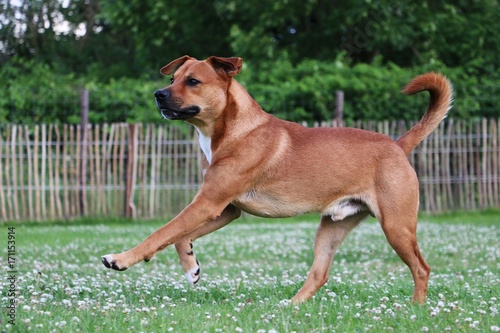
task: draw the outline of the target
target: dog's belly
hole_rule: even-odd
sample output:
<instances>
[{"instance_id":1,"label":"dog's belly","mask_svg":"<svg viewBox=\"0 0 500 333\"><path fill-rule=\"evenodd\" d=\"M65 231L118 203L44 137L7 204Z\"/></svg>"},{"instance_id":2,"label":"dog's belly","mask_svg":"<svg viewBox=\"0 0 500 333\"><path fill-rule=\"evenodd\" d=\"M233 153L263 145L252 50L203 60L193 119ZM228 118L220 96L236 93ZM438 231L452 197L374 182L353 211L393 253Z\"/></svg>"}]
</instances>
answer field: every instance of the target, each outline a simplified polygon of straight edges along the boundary
<instances>
[{"instance_id":1,"label":"dog's belly","mask_svg":"<svg viewBox=\"0 0 500 333\"><path fill-rule=\"evenodd\" d=\"M347 217L362 212L368 212L373 215L374 213L368 206L369 198L361 196L351 197L344 197L336 199L325 206L320 206L312 200L297 200L297 196L283 194L279 196L252 190L247 192L232 203L244 211L253 215L264 217L290 217L313 212L319 212L325 216L331 216L333 221L342 220Z\"/></svg>"},{"instance_id":2,"label":"dog's belly","mask_svg":"<svg viewBox=\"0 0 500 333\"><path fill-rule=\"evenodd\" d=\"M253 190L247 192L234 201L233 204L244 211L253 215L264 217L288 217L295 216L314 211L318 211L318 207L315 207L311 202L299 201L286 195L279 196L267 193L258 192Z\"/></svg>"}]
</instances>

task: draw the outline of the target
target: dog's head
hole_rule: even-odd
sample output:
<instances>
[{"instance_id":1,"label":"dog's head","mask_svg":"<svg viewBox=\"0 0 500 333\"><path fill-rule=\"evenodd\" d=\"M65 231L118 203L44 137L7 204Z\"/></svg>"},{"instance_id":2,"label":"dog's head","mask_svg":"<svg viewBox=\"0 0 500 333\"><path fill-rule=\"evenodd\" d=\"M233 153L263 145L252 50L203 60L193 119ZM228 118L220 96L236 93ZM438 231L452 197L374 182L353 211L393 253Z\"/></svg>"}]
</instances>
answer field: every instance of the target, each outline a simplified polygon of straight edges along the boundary
<instances>
[{"instance_id":1,"label":"dog's head","mask_svg":"<svg viewBox=\"0 0 500 333\"><path fill-rule=\"evenodd\" d=\"M196 118L200 121L211 122L226 108L228 89L233 76L240 72L242 65L242 58L233 58L211 57L202 61L196 59L188 56L184 56L173 61L167 65L161 68L160 72L165 75L172 75L170 85L155 92L156 103L161 112L162 116L167 119L175 120L179 119L188 121Z\"/></svg>"}]
</instances>

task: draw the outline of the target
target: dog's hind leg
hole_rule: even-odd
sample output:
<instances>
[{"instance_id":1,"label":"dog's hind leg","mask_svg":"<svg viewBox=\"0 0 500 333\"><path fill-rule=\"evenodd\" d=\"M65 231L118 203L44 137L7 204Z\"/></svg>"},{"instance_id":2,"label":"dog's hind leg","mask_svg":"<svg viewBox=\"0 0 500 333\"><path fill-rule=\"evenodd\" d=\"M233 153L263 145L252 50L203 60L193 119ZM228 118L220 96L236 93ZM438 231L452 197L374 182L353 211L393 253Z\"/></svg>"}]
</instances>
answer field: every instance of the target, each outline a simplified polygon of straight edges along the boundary
<instances>
[{"instance_id":1,"label":"dog's hind leg","mask_svg":"<svg viewBox=\"0 0 500 333\"><path fill-rule=\"evenodd\" d=\"M417 214L398 214L392 210L384 215L381 221L382 228L389 243L403 261L409 268L413 277L415 286L413 298L413 302L424 303L426 297L429 277L430 273L430 267L426 262L420 252L416 236Z\"/></svg>"},{"instance_id":2,"label":"dog's hind leg","mask_svg":"<svg viewBox=\"0 0 500 333\"><path fill-rule=\"evenodd\" d=\"M413 300L422 304L426 298L430 268L422 256L417 241L417 226L419 201L418 190L418 183L415 172L410 168L400 169L399 175L396 171L386 173L388 176L380 178L379 185L378 206L381 212L377 217L381 224L382 228L389 243L402 260L409 268L413 277L415 286ZM398 182L397 179L404 179L404 182Z\"/></svg>"},{"instance_id":3,"label":"dog's hind leg","mask_svg":"<svg viewBox=\"0 0 500 333\"><path fill-rule=\"evenodd\" d=\"M197 260L193 250L192 242L196 239L221 228L240 216L241 212L238 208L230 204L224 210L218 218L212 221L207 223L184 238L175 244L176 249L179 257L180 262L188 282L192 285L196 284L199 280L201 271L199 261Z\"/></svg>"},{"instance_id":4,"label":"dog's hind leg","mask_svg":"<svg viewBox=\"0 0 500 333\"><path fill-rule=\"evenodd\" d=\"M305 301L314 295L318 289L326 283L328 279L329 273L333 258L338 248L352 229L359 224L362 219L369 214L366 212L361 212L347 217L340 221L332 221L331 216L322 216L320 225L317 231L314 246L314 260L308 276L303 286L297 294L292 299L292 303L297 304Z\"/></svg>"}]
</instances>

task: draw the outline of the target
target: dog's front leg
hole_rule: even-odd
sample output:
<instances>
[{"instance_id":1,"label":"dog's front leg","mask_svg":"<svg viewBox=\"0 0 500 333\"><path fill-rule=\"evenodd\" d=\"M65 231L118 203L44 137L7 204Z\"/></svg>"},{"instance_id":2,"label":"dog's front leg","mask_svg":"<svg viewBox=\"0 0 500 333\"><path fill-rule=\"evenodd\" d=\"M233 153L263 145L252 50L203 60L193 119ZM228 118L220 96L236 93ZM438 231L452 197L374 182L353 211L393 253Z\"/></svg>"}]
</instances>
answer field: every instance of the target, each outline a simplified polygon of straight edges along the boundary
<instances>
[{"instance_id":1,"label":"dog's front leg","mask_svg":"<svg viewBox=\"0 0 500 333\"><path fill-rule=\"evenodd\" d=\"M135 247L129 250L119 254L109 254L102 257L102 263L108 268L122 271L132 266L141 261L149 261L157 252L162 250L166 247L179 241L207 223L217 219L229 202L217 203L209 199L206 195L198 194L190 205L186 207L183 211L167 224L162 227L150 235L141 243Z\"/></svg>"},{"instance_id":2,"label":"dog's front leg","mask_svg":"<svg viewBox=\"0 0 500 333\"><path fill-rule=\"evenodd\" d=\"M192 242L198 238L221 228L240 216L241 212L240 209L231 204L229 204L218 218L205 224L175 244L182 268L189 283L193 285L199 281L201 271L199 262L194 254Z\"/></svg>"}]
</instances>

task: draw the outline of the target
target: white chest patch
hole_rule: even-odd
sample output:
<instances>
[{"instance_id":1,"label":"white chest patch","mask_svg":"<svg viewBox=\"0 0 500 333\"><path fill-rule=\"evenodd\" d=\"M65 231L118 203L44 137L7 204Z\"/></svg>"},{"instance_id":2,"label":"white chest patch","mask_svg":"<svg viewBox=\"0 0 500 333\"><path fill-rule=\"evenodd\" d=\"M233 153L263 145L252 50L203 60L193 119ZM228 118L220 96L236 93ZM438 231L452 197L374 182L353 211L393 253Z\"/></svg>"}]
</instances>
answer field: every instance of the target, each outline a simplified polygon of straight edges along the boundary
<instances>
[{"instance_id":1,"label":"white chest patch","mask_svg":"<svg viewBox=\"0 0 500 333\"><path fill-rule=\"evenodd\" d=\"M202 150L209 164L210 164L212 159L211 142L211 138L204 136L202 132L197 129L199 136L199 143Z\"/></svg>"}]
</instances>

